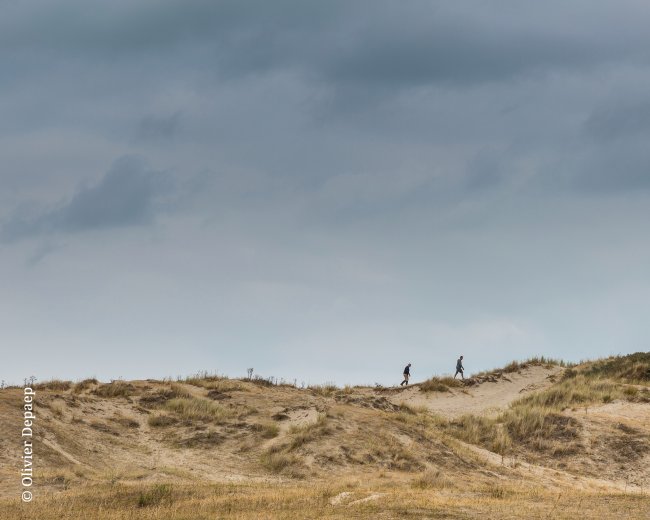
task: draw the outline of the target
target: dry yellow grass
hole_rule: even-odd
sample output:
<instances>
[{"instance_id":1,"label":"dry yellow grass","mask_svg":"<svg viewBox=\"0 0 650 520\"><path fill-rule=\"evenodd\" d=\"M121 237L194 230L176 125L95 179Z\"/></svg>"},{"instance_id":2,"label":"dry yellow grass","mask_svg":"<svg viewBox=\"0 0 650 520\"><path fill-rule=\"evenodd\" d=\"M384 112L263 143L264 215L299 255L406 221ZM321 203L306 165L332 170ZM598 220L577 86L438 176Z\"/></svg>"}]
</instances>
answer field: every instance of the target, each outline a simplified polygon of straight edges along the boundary
<instances>
[{"instance_id":1,"label":"dry yellow grass","mask_svg":"<svg viewBox=\"0 0 650 520\"><path fill-rule=\"evenodd\" d=\"M233 519L244 520L276 519L289 520L322 519L342 519L448 518L465 519L472 518L541 520L551 518L556 520L595 519L639 520L647 517L648 496L635 493L587 493L569 490L548 491L514 484L492 483L475 486L470 483L452 489L438 477L429 475L413 481L393 481L379 482L377 476L345 482L306 483L206 484L191 485L174 483L101 485L72 489L55 495L39 496L29 505L20 504L18 499L0 499L0 520L13 520L36 518L43 520L134 520L138 519L193 520Z\"/></svg>"},{"instance_id":2,"label":"dry yellow grass","mask_svg":"<svg viewBox=\"0 0 650 520\"><path fill-rule=\"evenodd\" d=\"M205 399L180 397L171 399L165 402L164 407L167 410L175 414L182 419L191 420L210 420L219 421L232 416L232 411L227 409L217 403Z\"/></svg>"}]
</instances>

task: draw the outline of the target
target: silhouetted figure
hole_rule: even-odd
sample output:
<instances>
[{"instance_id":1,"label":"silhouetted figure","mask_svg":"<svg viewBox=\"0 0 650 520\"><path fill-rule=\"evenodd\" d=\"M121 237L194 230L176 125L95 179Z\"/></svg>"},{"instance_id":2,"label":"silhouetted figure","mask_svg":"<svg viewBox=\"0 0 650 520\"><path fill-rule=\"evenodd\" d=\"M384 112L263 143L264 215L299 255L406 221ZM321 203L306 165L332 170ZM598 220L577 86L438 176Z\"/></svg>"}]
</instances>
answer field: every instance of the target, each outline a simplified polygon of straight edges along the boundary
<instances>
[{"instance_id":1,"label":"silhouetted figure","mask_svg":"<svg viewBox=\"0 0 650 520\"><path fill-rule=\"evenodd\" d=\"M400 386L404 385L408 385L408 383L410 376L410 371L411 363L409 363L404 369L403 373L404 379L400 384Z\"/></svg>"},{"instance_id":2,"label":"silhouetted figure","mask_svg":"<svg viewBox=\"0 0 650 520\"><path fill-rule=\"evenodd\" d=\"M456 367L456 371L454 377L455 380L456 376L456 375L461 374L462 379L464 379L464 372L463 374L464 368L462 362L463 358L462 354L459 359L457 361Z\"/></svg>"}]
</instances>

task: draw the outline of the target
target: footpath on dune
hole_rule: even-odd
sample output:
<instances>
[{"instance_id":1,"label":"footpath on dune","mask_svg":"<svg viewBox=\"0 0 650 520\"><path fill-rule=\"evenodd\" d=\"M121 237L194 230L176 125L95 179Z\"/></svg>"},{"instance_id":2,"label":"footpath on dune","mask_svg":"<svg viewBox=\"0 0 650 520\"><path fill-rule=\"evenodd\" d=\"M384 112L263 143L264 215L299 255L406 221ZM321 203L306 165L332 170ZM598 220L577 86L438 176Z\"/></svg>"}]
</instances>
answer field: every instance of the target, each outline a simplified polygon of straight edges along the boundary
<instances>
[{"instance_id":1,"label":"footpath on dune","mask_svg":"<svg viewBox=\"0 0 650 520\"><path fill-rule=\"evenodd\" d=\"M404 404L416 407L424 407L437 414L450 419L466 414L483 415L494 415L507 408L510 403L531 392L544 389L552 385L557 375L562 372L563 368L555 366L549 368L542 366L533 365L525 368L518 372L503 374L476 385L450 388L448 392L421 392L419 384L414 384L403 390L399 390L386 397L394 404Z\"/></svg>"}]
</instances>

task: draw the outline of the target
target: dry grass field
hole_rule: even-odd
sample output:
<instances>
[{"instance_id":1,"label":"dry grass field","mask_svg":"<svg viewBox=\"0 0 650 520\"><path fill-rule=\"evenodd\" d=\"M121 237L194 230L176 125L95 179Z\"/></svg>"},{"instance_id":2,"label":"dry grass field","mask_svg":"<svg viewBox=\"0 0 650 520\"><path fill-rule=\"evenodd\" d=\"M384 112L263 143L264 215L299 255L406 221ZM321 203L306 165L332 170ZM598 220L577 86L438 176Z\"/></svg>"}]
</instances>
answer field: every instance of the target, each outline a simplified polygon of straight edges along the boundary
<instances>
[{"instance_id":1,"label":"dry grass field","mask_svg":"<svg viewBox=\"0 0 650 520\"><path fill-rule=\"evenodd\" d=\"M50 382L36 384L36 420L34 430L34 501L26 505L20 499L22 388L0 389L0 477L0 519L159 519L480 518L590 518L645 519L650 514L650 353L639 353L566 367L552 360L534 359L477 375L462 383L440 377L404 388L326 386L301 389L260 379L236 380L204 374L178 381Z\"/></svg>"}]
</instances>

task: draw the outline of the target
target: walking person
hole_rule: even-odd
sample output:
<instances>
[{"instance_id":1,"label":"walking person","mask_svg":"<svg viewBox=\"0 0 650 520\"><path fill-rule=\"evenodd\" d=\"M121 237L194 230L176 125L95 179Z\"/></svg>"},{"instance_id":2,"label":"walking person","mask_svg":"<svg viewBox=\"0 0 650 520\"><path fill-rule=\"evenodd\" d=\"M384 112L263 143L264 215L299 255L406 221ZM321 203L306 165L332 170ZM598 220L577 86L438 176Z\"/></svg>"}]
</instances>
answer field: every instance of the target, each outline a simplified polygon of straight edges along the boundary
<instances>
[{"instance_id":1,"label":"walking person","mask_svg":"<svg viewBox=\"0 0 650 520\"><path fill-rule=\"evenodd\" d=\"M403 375L404 379L400 384L400 386L404 385L408 385L408 383L410 376L410 371L411 363L410 363L404 368Z\"/></svg>"},{"instance_id":2,"label":"walking person","mask_svg":"<svg viewBox=\"0 0 650 520\"><path fill-rule=\"evenodd\" d=\"M464 379L464 368L462 362L463 358L462 354L459 359L457 361L456 367L456 371L454 377L455 380L456 376L456 375L461 374L462 379Z\"/></svg>"}]
</instances>

